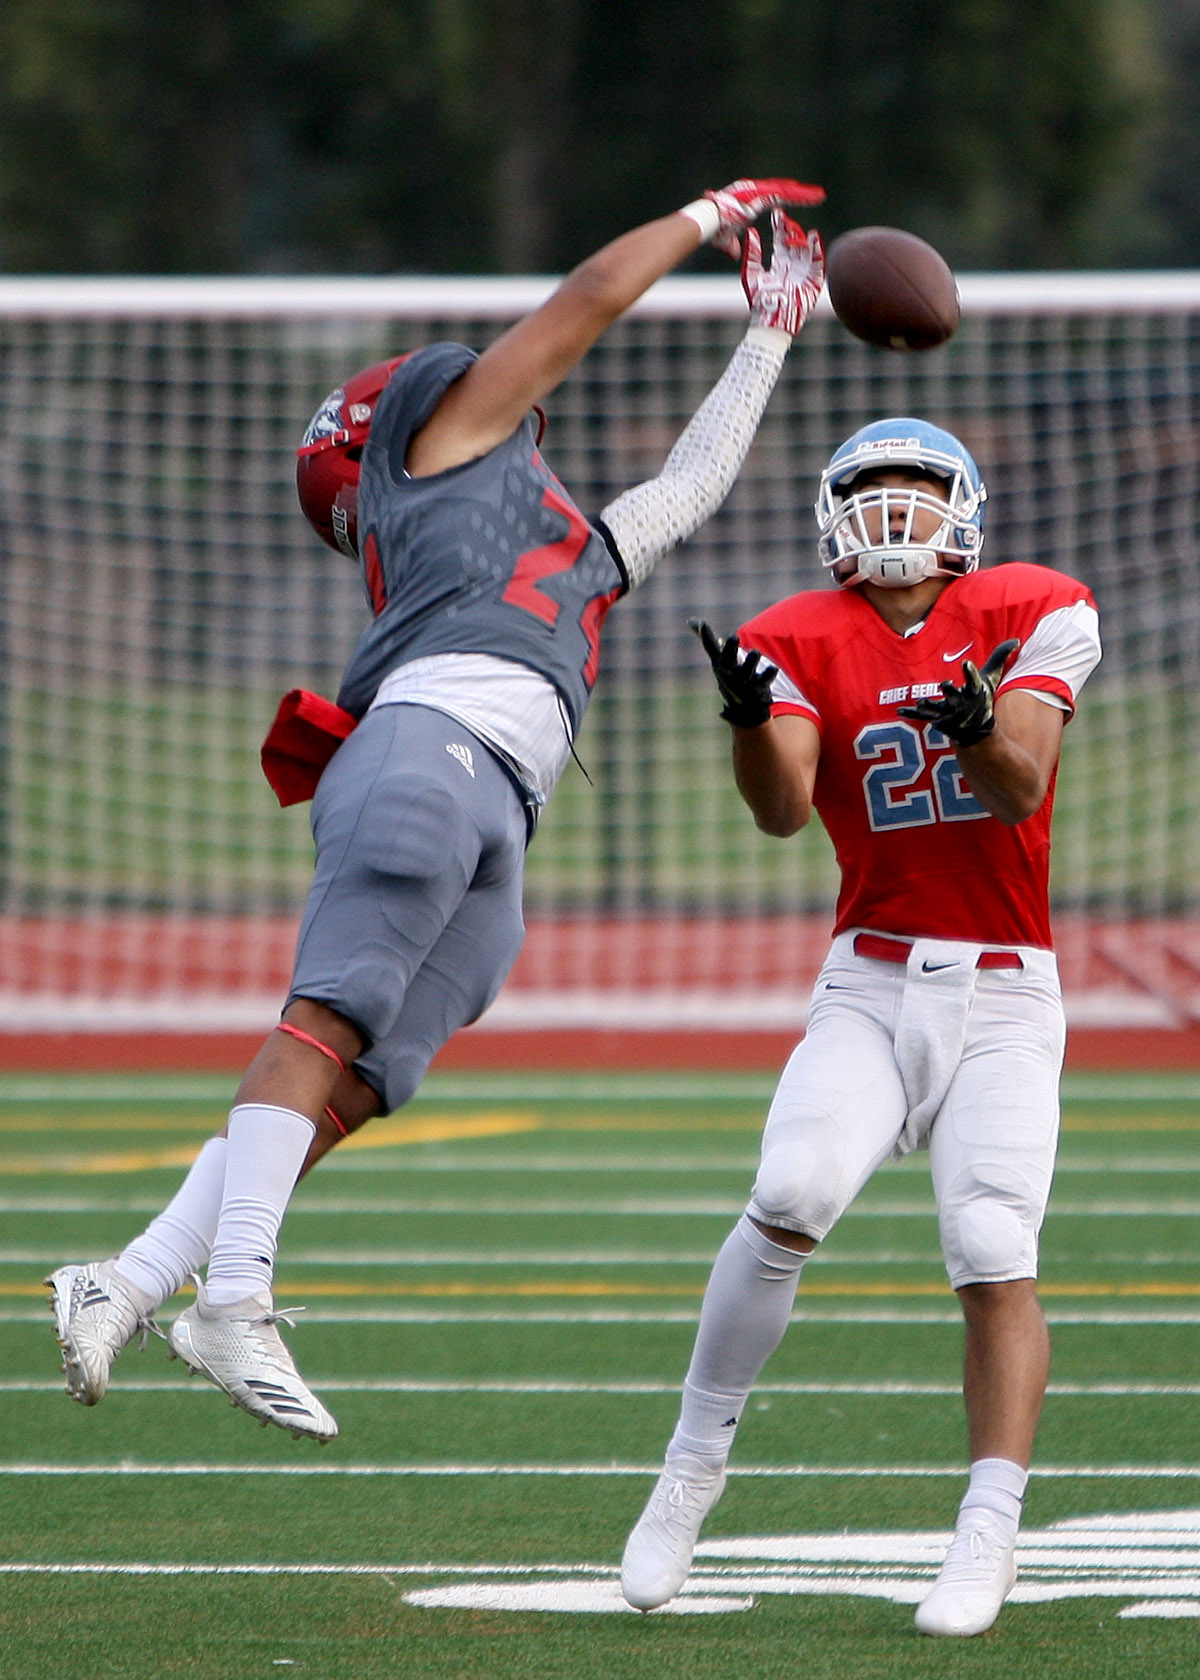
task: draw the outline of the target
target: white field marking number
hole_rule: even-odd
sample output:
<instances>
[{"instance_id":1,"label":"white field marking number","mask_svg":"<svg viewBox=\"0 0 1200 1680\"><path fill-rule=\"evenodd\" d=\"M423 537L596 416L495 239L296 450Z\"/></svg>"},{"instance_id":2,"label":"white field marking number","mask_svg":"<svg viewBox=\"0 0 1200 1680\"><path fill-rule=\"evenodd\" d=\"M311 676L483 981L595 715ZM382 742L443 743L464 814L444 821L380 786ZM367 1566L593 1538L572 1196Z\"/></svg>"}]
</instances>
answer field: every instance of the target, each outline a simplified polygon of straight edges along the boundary
<instances>
[{"instance_id":1,"label":"white field marking number","mask_svg":"<svg viewBox=\"0 0 1200 1680\"><path fill-rule=\"evenodd\" d=\"M830 1595L881 1598L899 1604L917 1604L928 1591L951 1538L949 1531L798 1534L700 1541L693 1572L678 1598L655 1614L707 1614L749 1609L756 1595ZM1131 1600L1117 1612L1123 1618L1200 1618L1200 1510L1098 1515L1066 1520L1022 1534L1017 1553L1019 1578L1008 1602L1034 1605L1067 1598L1103 1597ZM461 1581L405 1593L405 1601L419 1607L548 1612L635 1612L623 1600L614 1574L553 1578L562 1566L542 1566L549 1578L532 1565L526 1579Z\"/></svg>"}]
</instances>

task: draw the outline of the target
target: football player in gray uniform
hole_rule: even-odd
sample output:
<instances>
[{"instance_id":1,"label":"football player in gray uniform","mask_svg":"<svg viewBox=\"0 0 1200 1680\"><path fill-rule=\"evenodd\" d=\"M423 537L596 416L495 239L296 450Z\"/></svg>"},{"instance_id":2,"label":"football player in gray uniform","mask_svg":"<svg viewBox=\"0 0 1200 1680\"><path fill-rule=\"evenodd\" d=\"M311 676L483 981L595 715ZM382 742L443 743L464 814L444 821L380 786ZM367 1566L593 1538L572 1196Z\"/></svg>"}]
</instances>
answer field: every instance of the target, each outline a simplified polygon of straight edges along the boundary
<instances>
[{"instance_id":1,"label":"football player in gray uniform","mask_svg":"<svg viewBox=\"0 0 1200 1680\"><path fill-rule=\"evenodd\" d=\"M335 1437L338 1424L301 1378L278 1330L271 1286L280 1225L297 1178L345 1134L407 1102L450 1034L477 1018L496 996L522 945L522 859L536 816L566 764L595 679L602 626L609 608L719 507L738 473L790 346L823 287L822 244L787 217L782 206L819 203L822 189L787 180L741 180L621 236L575 268L544 303L478 355L459 344L435 344L358 373L318 408L298 455L301 508L324 540L359 561L372 618L350 657L336 705L298 690L286 698L264 748L264 770L284 802L312 795L316 866L283 1015L242 1078L225 1130L206 1144L169 1206L112 1260L62 1266L48 1279L69 1395L88 1406L103 1397L114 1358L192 1274L197 1298L169 1328L169 1348L256 1418L321 1442ZM721 378L679 438L658 476L618 496L593 523L584 517L541 457L539 400L557 386L604 331L655 282L706 241L741 259L750 324ZM753 224L769 210L773 229L769 264Z\"/></svg>"}]
</instances>

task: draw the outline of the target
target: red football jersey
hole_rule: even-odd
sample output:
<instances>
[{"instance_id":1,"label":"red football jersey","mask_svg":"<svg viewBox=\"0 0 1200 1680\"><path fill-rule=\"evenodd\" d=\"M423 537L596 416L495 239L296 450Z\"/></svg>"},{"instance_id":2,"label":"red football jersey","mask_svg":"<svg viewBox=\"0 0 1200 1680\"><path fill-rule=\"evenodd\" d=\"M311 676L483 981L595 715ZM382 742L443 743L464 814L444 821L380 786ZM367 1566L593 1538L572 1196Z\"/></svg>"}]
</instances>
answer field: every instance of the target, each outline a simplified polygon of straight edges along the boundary
<instances>
[{"instance_id":1,"label":"red football jersey","mask_svg":"<svg viewBox=\"0 0 1200 1680\"><path fill-rule=\"evenodd\" d=\"M965 659L981 665L1000 642L1015 637L1020 644L998 692L1019 688L1044 693L1071 715L1077 693L1101 655L1095 602L1085 586L1055 570L1014 562L968 575L947 585L918 629L905 635L890 629L859 588L808 592L785 599L748 622L738 634L742 647L758 649L781 673L773 685L773 713L799 713L814 719L823 736L813 801L833 842L841 873L835 933L854 926L909 937L936 937L1051 948L1048 879L1054 781L1039 811L1013 828L992 817L968 789L951 742L935 726L900 717L897 709L925 695L937 695L944 680L960 683Z\"/></svg>"}]
</instances>

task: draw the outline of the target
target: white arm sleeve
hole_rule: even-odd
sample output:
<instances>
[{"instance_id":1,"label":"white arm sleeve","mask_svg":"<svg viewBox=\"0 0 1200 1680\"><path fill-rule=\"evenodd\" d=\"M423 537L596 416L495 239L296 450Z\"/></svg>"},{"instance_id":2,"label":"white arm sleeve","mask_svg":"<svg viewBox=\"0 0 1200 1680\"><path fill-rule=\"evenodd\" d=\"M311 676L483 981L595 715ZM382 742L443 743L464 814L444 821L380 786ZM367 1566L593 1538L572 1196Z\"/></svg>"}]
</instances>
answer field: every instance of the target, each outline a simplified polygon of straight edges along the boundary
<instances>
[{"instance_id":1,"label":"white arm sleeve","mask_svg":"<svg viewBox=\"0 0 1200 1680\"><path fill-rule=\"evenodd\" d=\"M628 571L631 589L644 582L662 556L696 530L721 505L737 477L783 365L791 336L776 328L750 326L725 371L676 442L658 476L623 493L603 510L602 518Z\"/></svg>"}]
</instances>

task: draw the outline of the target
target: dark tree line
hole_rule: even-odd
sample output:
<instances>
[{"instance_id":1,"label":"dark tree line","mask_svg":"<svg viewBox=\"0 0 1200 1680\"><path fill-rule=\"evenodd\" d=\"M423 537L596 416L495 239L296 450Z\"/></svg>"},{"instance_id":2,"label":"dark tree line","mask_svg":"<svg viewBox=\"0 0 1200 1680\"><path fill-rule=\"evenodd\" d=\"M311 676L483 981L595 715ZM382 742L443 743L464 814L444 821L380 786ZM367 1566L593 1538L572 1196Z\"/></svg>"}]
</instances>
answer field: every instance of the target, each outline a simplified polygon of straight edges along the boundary
<instances>
[{"instance_id":1,"label":"dark tree line","mask_svg":"<svg viewBox=\"0 0 1200 1680\"><path fill-rule=\"evenodd\" d=\"M866 221L895 223L932 237L959 268L1200 266L1200 0L657 0L6 0L0 15L0 268L9 272L557 272L603 238L740 173L789 173L823 182L831 198L819 221L827 235Z\"/></svg>"}]
</instances>

